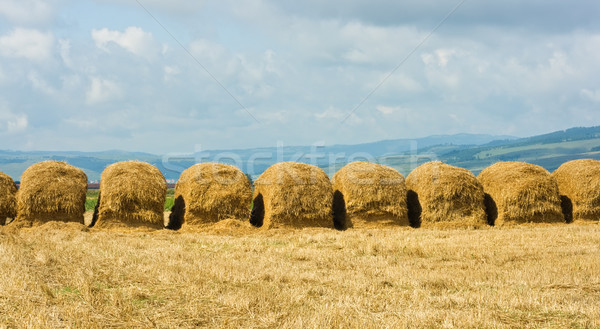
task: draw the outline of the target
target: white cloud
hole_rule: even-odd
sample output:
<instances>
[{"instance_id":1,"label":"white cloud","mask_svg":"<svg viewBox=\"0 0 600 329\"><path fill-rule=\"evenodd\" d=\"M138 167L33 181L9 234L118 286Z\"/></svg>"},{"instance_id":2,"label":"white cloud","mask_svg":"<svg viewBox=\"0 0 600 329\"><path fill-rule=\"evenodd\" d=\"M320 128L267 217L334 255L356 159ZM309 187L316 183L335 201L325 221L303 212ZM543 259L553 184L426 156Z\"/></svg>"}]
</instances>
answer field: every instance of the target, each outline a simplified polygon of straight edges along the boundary
<instances>
[{"instance_id":1,"label":"white cloud","mask_svg":"<svg viewBox=\"0 0 600 329\"><path fill-rule=\"evenodd\" d=\"M314 114L314 118L328 126L333 122L336 126L343 122L343 126L355 126L363 124L365 120L357 112L353 112L349 109L341 109L331 106L326 109L321 111ZM311 137L317 137L316 135Z\"/></svg>"},{"instance_id":2,"label":"white cloud","mask_svg":"<svg viewBox=\"0 0 600 329\"><path fill-rule=\"evenodd\" d=\"M282 20L281 24L288 24L290 26L268 33L277 33L277 37L283 40L294 40L289 46L296 51L297 55L320 62L333 63L339 65L351 66L384 65L391 70L396 65L414 48L423 37L423 33L412 27L403 26L379 27L355 21L346 23L338 20L314 21L294 17L289 24Z\"/></svg>"},{"instance_id":3,"label":"white cloud","mask_svg":"<svg viewBox=\"0 0 600 329\"><path fill-rule=\"evenodd\" d=\"M151 32L145 32L142 28L133 26L131 27L127 27L124 32L114 30L110 30L106 28L98 29L93 29L91 33L93 39L97 47L105 51L110 52L108 44L113 43L136 55L150 59L154 57L159 52L160 48L156 43Z\"/></svg>"},{"instance_id":4,"label":"white cloud","mask_svg":"<svg viewBox=\"0 0 600 329\"><path fill-rule=\"evenodd\" d=\"M198 39L191 42L189 48L191 53L195 56L201 59L207 59L213 62L219 62L223 60L226 56L229 57L230 55L222 45L215 43L205 39Z\"/></svg>"},{"instance_id":5,"label":"white cloud","mask_svg":"<svg viewBox=\"0 0 600 329\"><path fill-rule=\"evenodd\" d=\"M60 56L66 66L72 68L73 66L73 62L71 58L70 52L71 48L71 44L70 40L60 39L58 41L59 44Z\"/></svg>"},{"instance_id":6,"label":"white cloud","mask_svg":"<svg viewBox=\"0 0 600 329\"><path fill-rule=\"evenodd\" d=\"M448 63L450 57L456 54L456 50L454 49L439 49L435 51L438 58L438 65L441 67L445 67Z\"/></svg>"},{"instance_id":7,"label":"white cloud","mask_svg":"<svg viewBox=\"0 0 600 329\"><path fill-rule=\"evenodd\" d=\"M374 88L378 86L384 79L386 79L384 83L377 88L377 92L382 93L392 93L396 95L399 93L405 94L408 93L417 93L423 90L423 88L421 84L411 76L404 74L400 72L395 72L391 76L389 71L382 74L378 74L375 78L370 79L366 85L369 90Z\"/></svg>"},{"instance_id":8,"label":"white cloud","mask_svg":"<svg viewBox=\"0 0 600 329\"><path fill-rule=\"evenodd\" d=\"M368 63L370 59L368 55L363 51L358 49L352 49L344 54L343 53L343 58L351 62L360 63Z\"/></svg>"},{"instance_id":9,"label":"white cloud","mask_svg":"<svg viewBox=\"0 0 600 329\"><path fill-rule=\"evenodd\" d=\"M143 6L151 11L157 10L161 13L167 13L179 18L196 14L202 9L205 1L201 0L196 0L192 1L186 0L172 0L168 1L162 0L145 0L140 2ZM127 4L138 9L140 8L140 4L134 0L95 0L96 2L103 3L115 3L120 5Z\"/></svg>"},{"instance_id":10,"label":"white cloud","mask_svg":"<svg viewBox=\"0 0 600 329\"><path fill-rule=\"evenodd\" d=\"M97 120L94 118L87 118L83 119L77 118L68 118L64 120L66 124L81 129L91 129L98 126Z\"/></svg>"},{"instance_id":11,"label":"white cloud","mask_svg":"<svg viewBox=\"0 0 600 329\"><path fill-rule=\"evenodd\" d=\"M340 46L346 49L342 57L348 61L361 64L366 63L374 64L389 63L395 65L399 63L402 57L406 55L417 43L420 38L420 33L413 28L403 26L387 27L380 27L358 22L353 22L342 24L338 22L335 27L333 37L340 37ZM324 43L330 40L324 39Z\"/></svg>"},{"instance_id":12,"label":"white cloud","mask_svg":"<svg viewBox=\"0 0 600 329\"><path fill-rule=\"evenodd\" d=\"M44 33L34 29L15 28L14 30L0 37L0 54L7 57L24 58L35 61L42 61L49 58L51 56L54 43L54 37L52 33L48 32Z\"/></svg>"},{"instance_id":13,"label":"white cloud","mask_svg":"<svg viewBox=\"0 0 600 329\"><path fill-rule=\"evenodd\" d=\"M330 120L328 119L338 120L342 120L347 114L336 108L330 107L328 108L315 114L316 119L323 119Z\"/></svg>"},{"instance_id":14,"label":"white cloud","mask_svg":"<svg viewBox=\"0 0 600 329\"><path fill-rule=\"evenodd\" d=\"M537 69L534 73L535 79L539 80L537 87L540 91L545 92L552 90L559 84L565 81L575 73L569 59L562 51L554 51L551 57L547 59L546 65L539 65Z\"/></svg>"},{"instance_id":15,"label":"white cloud","mask_svg":"<svg viewBox=\"0 0 600 329\"><path fill-rule=\"evenodd\" d=\"M489 14L462 7L407 59L403 61L450 9L444 1L394 4L389 1L376 5L363 1L303 2L260 0L211 2L140 0L191 52L219 83L208 74L132 0L96 0L79 3L69 0L23 0L23 8L30 6L35 17L35 4L48 3L59 19L54 26L14 22L3 17L9 9L1 4L18 5L17 0L0 0L0 18L5 29L0 30L0 83L11 115L4 113L3 131L19 129L29 119L26 137L36 141L35 147L89 149L123 148L159 152L202 142L208 147L241 147L273 144L279 137L292 145L325 138L330 144L459 132L511 133L525 135L578 125L600 124L594 106L600 103L600 64L591 54L600 53L600 29L584 24L577 30L563 29L559 24L551 29L527 29L525 20L515 27L500 21L515 16L500 15L500 20L485 21ZM39 42L26 42L15 34L53 36L53 41L38 52ZM506 5L497 0L484 6L502 6L518 12L522 5ZM90 134L89 127L101 127L93 130L94 144L73 136ZM24 59L50 59L37 66ZM261 122L257 123L245 112L245 108ZM539 14L554 22L548 12ZM340 124L359 103L357 110ZM5 146L15 142L5 137ZM533 17L533 25L541 19Z\"/></svg>"},{"instance_id":16,"label":"white cloud","mask_svg":"<svg viewBox=\"0 0 600 329\"><path fill-rule=\"evenodd\" d=\"M164 56L168 54L171 50L170 46L168 44L164 43L163 45L162 43L161 54Z\"/></svg>"},{"instance_id":17,"label":"white cloud","mask_svg":"<svg viewBox=\"0 0 600 329\"><path fill-rule=\"evenodd\" d=\"M21 24L38 24L49 20L54 16L55 10L54 8L56 1L40 0L0 0L0 14L9 20Z\"/></svg>"},{"instance_id":18,"label":"white cloud","mask_svg":"<svg viewBox=\"0 0 600 329\"><path fill-rule=\"evenodd\" d=\"M0 134L12 134L21 132L28 127L28 118L26 114L15 114L5 105L0 104Z\"/></svg>"},{"instance_id":19,"label":"white cloud","mask_svg":"<svg viewBox=\"0 0 600 329\"><path fill-rule=\"evenodd\" d=\"M92 105L106 102L120 99L122 97L123 93L122 89L119 84L113 81L94 77L92 78L90 86L86 93L86 102L88 105Z\"/></svg>"},{"instance_id":20,"label":"white cloud","mask_svg":"<svg viewBox=\"0 0 600 329\"><path fill-rule=\"evenodd\" d=\"M32 71L28 74L28 78L32 86L36 89L48 95L54 95L57 91L45 81L37 72L33 71Z\"/></svg>"},{"instance_id":21,"label":"white cloud","mask_svg":"<svg viewBox=\"0 0 600 329\"><path fill-rule=\"evenodd\" d=\"M446 67L451 57L457 54L457 49L445 49L443 48L435 50L433 53L426 53L421 56L422 60L426 65L435 64L440 67Z\"/></svg>"},{"instance_id":22,"label":"white cloud","mask_svg":"<svg viewBox=\"0 0 600 329\"><path fill-rule=\"evenodd\" d=\"M179 67L170 65L167 65L163 67L164 74L163 77L164 81L167 82L172 81L176 76L181 74L181 71Z\"/></svg>"},{"instance_id":23,"label":"white cloud","mask_svg":"<svg viewBox=\"0 0 600 329\"><path fill-rule=\"evenodd\" d=\"M582 89L580 93L582 96L594 102L596 102L600 103L600 89L595 90L586 89Z\"/></svg>"},{"instance_id":24,"label":"white cloud","mask_svg":"<svg viewBox=\"0 0 600 329\"><path fill-rule=\"evenodd\" d=\"M400 110L400 107L398 106L390 106L378 105L377 107L376 105L376 110L380 112L382 114L387 115L392 114Z\"/></svg>"}]
</instances>

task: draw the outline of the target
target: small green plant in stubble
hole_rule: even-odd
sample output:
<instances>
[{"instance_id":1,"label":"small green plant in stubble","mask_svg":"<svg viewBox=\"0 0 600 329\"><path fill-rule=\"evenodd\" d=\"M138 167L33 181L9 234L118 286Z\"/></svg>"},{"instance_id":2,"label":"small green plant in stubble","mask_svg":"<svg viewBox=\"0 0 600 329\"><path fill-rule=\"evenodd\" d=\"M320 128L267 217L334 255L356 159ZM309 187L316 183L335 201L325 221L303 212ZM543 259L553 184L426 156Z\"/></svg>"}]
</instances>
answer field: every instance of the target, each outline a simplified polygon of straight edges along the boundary
<instances>
[{"instance_id":1,"label":"small green plant in stubble","mask_svg":"<svg viewBox=\"0 0 600 329\"><path fill-rule=\"evenodd\" d=\"M100 189L88 189L86 195L85 210L88 211L94 211L96 205L98 200L99 190Z\"/></svg>"}]
</instances>

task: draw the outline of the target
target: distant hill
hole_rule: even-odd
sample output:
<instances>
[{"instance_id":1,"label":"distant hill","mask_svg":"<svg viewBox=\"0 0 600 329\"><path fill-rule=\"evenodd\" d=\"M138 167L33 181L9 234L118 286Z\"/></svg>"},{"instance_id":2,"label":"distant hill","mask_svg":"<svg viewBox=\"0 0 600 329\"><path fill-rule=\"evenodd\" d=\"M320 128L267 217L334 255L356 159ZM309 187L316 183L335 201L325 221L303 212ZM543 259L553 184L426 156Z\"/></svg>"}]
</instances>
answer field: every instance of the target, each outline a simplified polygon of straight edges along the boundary
<instances>
[{"instance_id":1,"label":"distant hill","mask_svg":"<svg viewBox=\"0 0 600 329\"><path fill-rule=\"evenodd\" d=\"M80 168L84 170L88 176L88 181L99 180L100 174L105 167L115 162L127 160L135 160L146 161L151 163L157 165L160 157L151 154L135 152L114 151L98 152L68 152L36 151L29 152L19 151L6 151L0 150L0 170L18 181L22 173L31 165L35 163L47 160L54 160L63 161Z\"/></svg>"},{"instance_id":2,"label":"distant hill","mask_svg":"<svg viewBox=\"0 0 600 329\"><path fill-rule=\"evenodd\" d=\"M100 152L0 151L0 170L18 180L25 169L32 164L46 160L61 160L83 169L87 173L89 181L97 181L105 167L117 161L132 160L145 161L157 166L169 181L176 181L182 171L195 163L213 161L235 164L255 178L272 164L283 161L297 161L316 164L331 175L338 169L349 161L366 159L394 167L405 175L417 166L427 161L438 160L465 168L477 173L487 166L499 161L524 161L540 165L552 171L566 161L582 158L591 158L600 159L600 126L584 128L574 128L526 138L475 134L438 135L415 139L399 139L352 145L324 145L273 147L238 150L211 150L188 154L174 153L163 155L115 150Z\"/></svg>"},{"instance_id":3,"label":"distant hill","mask_svg":"<svg viewBox=\"0 0 600 329\"><path fill-rule=\"evenodd\" d=\"M29 152L21 151L0 151L0 171L5 172L16 180L20 179L21 173L34 163L47 160L56 160L63 161L83 169L86 173L90 181L96 181L100 179L100 175L106 166L119 161L130 160L146 161L158 167L168 180L178 180L181 171L198 162L215 161L229 163L237 165L245 172L249 173L255 178L272 164L283 161L296 161L314 163L323 168L329 167L331 155L337 156L335 160L344 163L348 160L357 159L364 159L366 154L370 160L375 161L379 157L407 152L416 147L429 147L442 144L461 145L482 145L495 140L515 140L514 136L499 136L479 134L457 134L455 135L439 135L416 139L403 139L389 140L353 145L335 145L293 146L258 148L238 150L209 150L191 154L175 153L162 155L116 150L97 152L71 152L33 151Z\"/></svg>"},{"instance_id":4,"label":"distant hill","mask_svg":"<svg viewBox=\"0 0 600 329\"><path fill-rule=\"evenodd\" d=\"M522 161L539 165L552 172L564 162L576 159L587 158L600 159L600 126L584 128L573 128L542 135L510 140L493 141L487 144L475 146L453 145L438 145L422 148L411 154L406 152L378 158L378 162L390 165L406 175L417 165L435 159L471 170L476 174L488 166L499 161Z\"/></svg>"}]
</instances>

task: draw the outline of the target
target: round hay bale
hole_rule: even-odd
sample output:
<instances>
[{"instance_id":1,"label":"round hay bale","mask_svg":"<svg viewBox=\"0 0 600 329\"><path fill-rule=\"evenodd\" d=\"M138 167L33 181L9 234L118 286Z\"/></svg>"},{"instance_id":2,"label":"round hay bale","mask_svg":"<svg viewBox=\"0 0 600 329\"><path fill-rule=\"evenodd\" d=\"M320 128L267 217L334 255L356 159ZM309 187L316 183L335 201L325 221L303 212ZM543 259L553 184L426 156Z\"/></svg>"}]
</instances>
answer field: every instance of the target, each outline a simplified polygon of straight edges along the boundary
<instances>
[{"instance_id":1,"label":"round hay bale","mask_svg":"<svg viewBox=\"0 0 600 329\"><path fill-rule=\"evenodd\" d=\"M250 206L252 199L252 190L250 182L246 175L235 166L218 163L199 163L183 171L175 186L175 202L170 218L168 227L176 229L184 224L189 225L212 223L225 219L235 218L245 221L250 217Z\"/></svg>"},{"instance_id":2,"label":"round hay bale","mask_svg":"<svg viewBox=\"0 0 600 329\"><path fill-rule=\"evenodd\" d=\"M547 170L539 166L521 162L499 162L481 171L477 179L482 183L485 192L489 194L497 206L498 214L495 225L503 225L509 223L542 222L565 222L563 215L557 182Z\"/></svg>"},{"instance_id":3,"label":"round hay bale","mask_svg":"<svg viewBox=\"0 0 600 329\"><path fill-rule=\"evenodd\" d=\"M568 198L572 203L573 219L578 220L591 220L596 221L600 220L600 161L591 159L582 159L567 162L563 164L557 169L552 174L557 181L560 194Z\"/></svg>"},{"instance_id":4,"label":"round hay bale","mask_svg":"<svg viewBox=\"0 0 600 329\"><path fill-rule=\"evenodd\" d=\"M105 168L101 175L100 189L97 214L94 224L100 227L137 227L164 228L164 207L167 189L167 183L159 169L149 163L137 161L124 161L112 164Z\"/></svg>"},{"instance_id":5,"label":"round hay bale","mask_svg":"<svg viewBox=\"0 0 600 329\"><path fill-rule=\"evenodd\" d=\"M0 172L0 225L4 225L7 223L7 219L13 219L16 217L17 207L16 197L17 189L16 185L12 178L4 173Z\"/></svg>"},{"instance_id":6,"label":"round hay bale","mask_svg":"<svg viewBox=\"0 0 600 329\"><path fill-rule=\"evenodd\" d=\"M332 186L326 173L321 169L315 166L296 162L283 162L270 166L255 182L254 205L251 223L256 226L268 228L281 226L302 227L333 227L332 205L333 193Z\"/></svg>"},{"instance_id":7,"label":"round hay bale","mask_svg":"<svg viewBox=\"0 0 600 329\"><path fill-rule=\"evenodd\" d=\"M406 189L404 176L394 169L388 166L366 162L358 161L347 164L335 173L332 178L334 193L340 192L345 202L348 227L357 227L375 225L409 225L406 197Z\"/></svg>"},{"instance_id":8,"label":"round hay bale","mask_svg":"<svg viewBox=\"0 0 600 329\"><path fill-rule=\"evenodd\" d=\"M21 178L20 187L17 193L17 221L25 221L33 223L43 223L49 221L59 221L84 223L84 217L87 186L87 176L81 169L60 161L45 161L32 165L24 171Z\"/></svg>"},{"instance_id":9,"label":"round hay bale","mask_svg":"<svg viewBox=\"0 0 600 329\"><path fill-rule=\"evenodd\" d=\"M484 189L477 179L469 170L449 165L438 161L423 164L412 171L406 178L406 188L415 193L414 197L421 206L420 226L425 227L431 226L442 227L481 226L488 224L484 199Z\"/></svg>"}]
</instances>

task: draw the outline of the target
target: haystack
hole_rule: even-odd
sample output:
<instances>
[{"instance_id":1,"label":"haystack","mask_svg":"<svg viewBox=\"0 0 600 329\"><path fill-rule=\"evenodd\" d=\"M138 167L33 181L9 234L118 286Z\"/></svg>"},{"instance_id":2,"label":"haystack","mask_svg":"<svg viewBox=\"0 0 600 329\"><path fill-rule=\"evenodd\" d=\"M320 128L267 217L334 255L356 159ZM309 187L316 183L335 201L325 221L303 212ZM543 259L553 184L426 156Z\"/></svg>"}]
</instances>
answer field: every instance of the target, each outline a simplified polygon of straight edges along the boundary
<instances>
[{"instance_id":1,"label":"haystack","mask_svg":"<svg viewBox=\"0 0 600 329\"><path fill-rule=\"evenodd\" d=\"M489 224L484 203L484 193L483 188L474 175L468 170L443 163L438 161L423 164L412 171L406 178L406 185L408 189L415 193L415 197L422 208L420 223L421 227L436 226L458 227L463 226L480 226Z\"/></svg>"},{"instance_id":2,"label":"haystack","mask_svg":"<svg viewBox=\"0 0 600 329\"><path fill-rule=\"evenodd\" d=\"M87 176L82 170L64 162L56 161L45 161L30 166L22 175L19 189L17 193L17 221L27 221L33 223L41 223L49 221L60 221L84 223L84 217L87 186Z\"/></svg>"},{"instance_id":3,"label":"haystack","mask_svg":"<svg viewBox=\"0 0 600 329\"><path fill-rule=\"evenodd\" d=\"M267 228L280 226L303 227L334 227L332 212L332 205L333 193L332 186L326 173L316 166L301 163L289 162L284 162L270 166L255 182L254 201L251 219L253 225Z\"/></svg>"},{"instance_id":4,"label":"haystack","mask_svg":"<svg viewBox=\"0 0 600 329\"><path fill-rule=\"evenodd\" d=\"M125 161L111 164L102 172L97 212L94 216L93 225L101 227L123 226L160 228L164 228L164 207L167 189L167 183L161 172L153 165L138 161Z\"/></svg>"},{"instance_id":5,"label":"haystack","mask_svg":"<svg viewBox=\"0 0 600 329\"><path fill-rule=\"evenodd\" d=\"M390 167L373 163L357 161L346 165L336 172L332 179L333 190L342 194L345 204L347 219L347 225L356 227L376 225L409 225L407 204L405 180L402 174Z\"/></svg>"},{"instance_id":6,"label":"haystack","mask_svg":"<svg viewBox=\"0 0 600 329\"><path fill-rule=\"evenodd\" d=\"M16 185L12 178L4 173L0 172L0 225L4 225L7 221L7 219L14 219L16 216L17 205L16 200L16 194L17 190Z\"/></svg>"},{"instance_id":7,"label":"haystack","mask_svg":"<svg viewBox=\"0 0 600 329\"><path fill-rule=\"evenodd\" d=\"M217 163L201 163L193 166L183 171L175 187L175 201L170 218L168 228L178 229L182 224L191 225L217 222L223 219L234 218L247 221L250 215L250 206L252 199L252 190L249 180L243 172L234 166Z\"/></svg>"},{"instance_id":8,"label":"haystack","mask_svg":"<svg viewBox=\"0 0 600 329\"><path fill-rule=\"evenodd\" d=\"M591 159L582 159L567 162L563 164L556 170L552 174L557 181L560 194L568 198L572 202L573 218L576 220L592 220L596 221L600 220L600 161Z\"/></svg>"},{"instance_id":9,"label":"haystack","mask_svg":"<svg viewBox=\"0 0 600 329\"><path fill-rule=\"evenodd\" d=\"M548 171L537 165L519 162L499 162L483 170L478 176L478 180L482 183L485 192L489 194L497 206L498 211L497 226L509 223L540 222L565 222L561 207L561 202L557 182Z\"/></svg>"}]
</instances>

